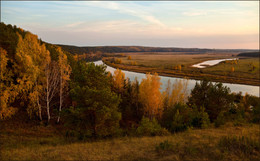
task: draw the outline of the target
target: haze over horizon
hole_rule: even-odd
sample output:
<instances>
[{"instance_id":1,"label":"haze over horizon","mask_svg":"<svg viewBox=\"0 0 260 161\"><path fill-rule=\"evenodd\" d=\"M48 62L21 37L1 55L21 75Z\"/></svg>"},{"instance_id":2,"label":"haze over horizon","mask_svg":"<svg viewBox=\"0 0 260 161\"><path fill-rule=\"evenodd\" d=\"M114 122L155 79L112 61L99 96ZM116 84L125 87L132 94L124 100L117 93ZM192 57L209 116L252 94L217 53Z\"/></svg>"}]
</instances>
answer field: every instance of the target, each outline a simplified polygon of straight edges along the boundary
<instances>
[{"instance_id":1,"label":"haze over horizon","mask_svg":"<svg viewBox=\"0 0 260 161\"><path fill-rule=\"evenodd\" d=\"M118 1L50 1L46 2L34 1L1 1L1 22L18 26L39 36L44 41L55 44L62 44L80 46L139 46L162 47L206 48L227 49L259 49L259 1L246 1L214 2L210 1L206 2L198 1L189 2L167 1L138 1L134 2Z\"/></svg>"}]
</instances>

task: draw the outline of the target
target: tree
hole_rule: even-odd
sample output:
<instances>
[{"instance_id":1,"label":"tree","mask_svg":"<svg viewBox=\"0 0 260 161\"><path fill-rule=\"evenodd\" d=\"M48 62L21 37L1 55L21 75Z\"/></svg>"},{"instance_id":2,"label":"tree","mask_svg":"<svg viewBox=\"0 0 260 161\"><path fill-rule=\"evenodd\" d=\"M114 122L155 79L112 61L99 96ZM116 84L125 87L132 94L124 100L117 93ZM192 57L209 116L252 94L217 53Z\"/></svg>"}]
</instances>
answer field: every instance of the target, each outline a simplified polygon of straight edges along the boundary
<instances>
[{"instance_id":1,"label":"tree","mask_svg":"<svg viewBox=\"0 0 260 161\"><path fill-rule=\"evenodd\" d=\"M231 67L231 72L234 72L235 70L235 68L233 67Z\"/></svg>"},{"instance_id":2,"label":"tree","mask_svg":"<svg viewBox=\"0 0 260 161\"><path fill-rule=\"evenodd\" d=\"M105 71L106 67L102 65L100 66L96 66L92 63L79 62L77 68L72 74L71 88L70 93L72 100L76 102L76 106L71 109L74 111L75 115L72 119L69 117L73 116L73 112L66 116L67 118L65 121L70 123L71 127L77 129L81 132L86 133L92 136L107 136L112 135L116 133L119 127L119 122L121 119L121 114L118 110L118 106L121 100L115 93L111 91L110 79Z\"/></svg>"},{"instance_id":3,"label":"tree","mask_svg":"<svg viewBox=\"0 0 260 161\"><path fill-rule=\"evenodd\" d=\"M67 83L70 77L71 69L70 65L68 63L66 54L64 53L63 52L60 47L56 48L56 49L59 54L58 58L59 74L59 99L59 112L57 122L58 124L60 120L60 115L63 104L63 101L64 93L66 93L66 88L68 83Z\"/></svg>"},{"instance_id":4,"label":"tree","mask_svg":"<svg viewBox=\"0 0 260 161\"><path fill-rule=\"evenodd\" d=\"M178 80L176 79L174 84L171 85L170 79L169 81L168 79L167 87L165 92L163 92L164 108L166 108L173 107L175 104L180 103L185 103L187 100L188 95L187 88L188 84L188 80Z\"/></svg>"},{"instance_id":5,"label":"tree","mask_svg":"<svg viewBox=\"0 0 260 161\"><path fill-rule=\"evenodd\" d=\"M128 56L128 60L132 60L131 56Z\"/></svg>"},{"instance_id":6,"label":"tree","mask_svg":"<svg viewBox=\"0 0 260 161\"><path fill-rule=\"evenodd\" d=\"M113 85L115 89L116 90L120 92L122 92L124 85L125 75L120 69L116 69L114 72L113 79Z\"/></svg>"},{"instance_id":7,"label":"tree","mask_svg":"<svg viewBox=\"0 0 260 161\"><path fill-rule=\"evenodd\" d=\"M151 119L155 117L160 117L160 116L162 112L162 96L160 91L161 87L160 87L161 85L160 78L157 73L154 73L154 75L150 75L149 73L147 74L146 75L146 79L142 79L142 81L139 87L139 100L142 105L143 105L145 114L147 116Z\"/></svg>"},{"instance_id":8,"label":"tree","mask_svg":"<svg viewBox=\"0 0 260 161\"><path fill-rule=\"evenodd\" d=\"M45 69L46 83L44 87L45 90L44 94L46 105L46 107L48 119L47 120L49 124L49 122L51 117L50 114L50 103L54 97L55 95L58 91L59 77L60 72L58 68L58 63L54 61L49 61L46 65Z\"/></svg>"},{"instance_id":9,"label":"tree","mask_svg":"<svg viewBox=\"0 0 260 161\"><path fill-rule=\"evenodd\" d=\"M38 111L38 115L40 120L42 119L41 112L40 95L43 91L43 87L45 83L45 75L44 71L47 63L50 62L50 52L46 49L45 45L40 43L37 36L28 32L24 34L24 38L19 34L17 32L18 40L15 58L14 71L17 77L16 81L18 81L17 88L23 100L24 101L29 100L29 104L27 108L27 111L30 117L31 117L34 112Z\"/></svg>"},{"instance_id":10,"label":"tree","mask_svg":"<svg viewBox=\"0 0 260 161\"><path fill-rule=\"evenodd\" d=\"M13 82L11 77L13 76L13 75L7 67L8 62L7 53L4 49L0 47L0 92L0 120L3 119L5 119L12 116L17 110L17 108L12 107L11 104L14 101L15 97L17 94L15 90Z\"/></svg>"},{"instance_id":11,"label":"tree","mask_svg":"<svg viewBox=\"0 0 260 161\"><path fill-rule=\"evenodd\" d=\"M229 110L232 105L233 101L233 98L230 93L230 89L222 84L223 83L218 83L212 84L214 83L210 82L204 80L199 83L196 83L195 87L193 89L189 98L188 99L188 105L192 106L196 106L197 108L204 107L206 112L207 112L211 121L213 121L218 117L219 113L225 111Z\"/></svg>"}]
</instances>

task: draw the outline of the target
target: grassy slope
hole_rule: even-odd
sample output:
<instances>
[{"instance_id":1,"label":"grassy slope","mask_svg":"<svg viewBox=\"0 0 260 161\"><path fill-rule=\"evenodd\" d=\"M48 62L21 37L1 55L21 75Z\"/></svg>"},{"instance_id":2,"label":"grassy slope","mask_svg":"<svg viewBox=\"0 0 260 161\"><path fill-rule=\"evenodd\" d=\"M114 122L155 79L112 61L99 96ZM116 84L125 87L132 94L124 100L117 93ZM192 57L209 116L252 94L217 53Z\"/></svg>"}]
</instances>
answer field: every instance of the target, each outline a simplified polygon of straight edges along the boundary
<instances>
[{"instance_id":1,"label":"grassy slope","mask_svg":"<svg viewBox=\"0 0 260 161\"><path fill-rule=\"evenodd\" d=\"M260 149L254 150L250 153L246 153L242 150L237 148L226 150L221 149L218 144L219 140L224 136L248 136L259 145L259 134L260 132L259 125L254 124L250 125L236 126L229 124L219 128L198 129L190 130L168 136L144 137L131 137L111 138L106 140L102 140L85 142L71 142L67 140L61 135L59 127L55 126L40 126L27 120L27 123L22 124L16 121L1 122L0 144L1 144L1 154L0 158L4 160L257 160L260 156ZM157 145L167 140L174 146L170 149L159 151L155 149Z\"/></svg>"},{"instance_id":2,"label":"grassy slope","mask_svg":"<svg viewBox=\"0 0 260 161\"><path fill-rule=\"evenodd\" d=\"M114 67L132 71L140 72L144 73L149 72L156 72L160 75L181 77L185 77L193 79L201 79L202 77L206 77L213 81L232 83L246 84L253 85L259 85L259 58L254 58L240 59L238 64L228 64L220 63L220 64L202 69L193 68L191 65L207 60L226 58L231 58L231 55L215 54L211 54L189 55L171 55L155 54L151 55L147 54L137 54L127 53L125 58L119 58L122 59L122 64L118 64L114 65L107 62L105 63ZM178 65L183 65L181 71L175 69L173 68ZM254 71L250 71L251 67L250 64L254 64L255 67ZM235 67L235 72L231 72L231 67ZM133 61L137 62L137 65L131 65L131 62L135 62ZM128 60L127 56L131 55L132 60Z\"/></svg>"}]
</instances>

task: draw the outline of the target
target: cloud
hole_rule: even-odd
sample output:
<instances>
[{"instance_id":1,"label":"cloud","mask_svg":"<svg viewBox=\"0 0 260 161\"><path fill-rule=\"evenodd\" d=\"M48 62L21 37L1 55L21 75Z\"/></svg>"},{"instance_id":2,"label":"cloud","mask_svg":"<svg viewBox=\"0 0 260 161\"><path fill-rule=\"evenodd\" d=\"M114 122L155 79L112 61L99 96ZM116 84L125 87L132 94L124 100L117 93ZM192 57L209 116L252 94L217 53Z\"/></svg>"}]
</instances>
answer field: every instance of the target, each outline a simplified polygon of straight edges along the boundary
<instances>
[{"instance_id":1,"label":"cloud","mask_svg":"<svg viewBox=\"0 0 260 161\"><path fill-rule=\"evenodd\" d=\"M161 27L163 27L167 26L158 19L150 13L144 10L144 6L143 5L140 9L140 6L133 3L125 3L111 2L107 2L93 1L91 2L85 2L85 5L95 6L96 7L108 9L113 10L115 10L121 13L126 14L140 18L150 23L157 25Z\"/></svg>"}]
</instances>

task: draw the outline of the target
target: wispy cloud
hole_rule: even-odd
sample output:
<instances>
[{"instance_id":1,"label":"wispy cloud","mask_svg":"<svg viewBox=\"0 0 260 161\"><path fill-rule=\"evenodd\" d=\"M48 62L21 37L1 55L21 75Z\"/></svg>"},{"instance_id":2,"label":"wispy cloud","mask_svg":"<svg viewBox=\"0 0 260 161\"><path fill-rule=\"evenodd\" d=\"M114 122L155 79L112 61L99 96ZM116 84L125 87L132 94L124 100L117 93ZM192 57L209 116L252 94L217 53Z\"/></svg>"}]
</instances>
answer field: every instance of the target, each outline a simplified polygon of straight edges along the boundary
<instances>
[{"instance_id":1,"label":"wispy cloud","mask_svg":"<svg viewBox=\"0 0 260 161\"><path fill-rule=\"evenodd\" d=\"M192 2L162 1L151 2L147 1L138 2L122 1L58 1L40 2L36 1L20 2L16 1L12 2L8 1L2 1L2 13L1 17L3 22L17 25L40 35L48 41L55 40L55 42L62 41L66 38L73 44L100 44L99 41L105 44L117 43L119 45L124 42L130 44L135 43L141 45L153 41L163 45L163 43L179 43L191 42L195 43L198 42L197 47L213 37L221 41L225 40L217 35L244 35L242 41L248 44L246 41L247 37L245 35L259 35L259 2L219 2L207 1L209 2L196 1ZM205 41L201 42L199 41L203 36ZM250 44L253 41L257 39L250 39ZM194 42L188 40L194 38ZM72 35L76 35L75 40ZM236 42L231 39L234 44L238 42ZM227 45L232 43L225 42ZM63 34L68 36L62 36Z\"/></svg>"}]
</instances>

